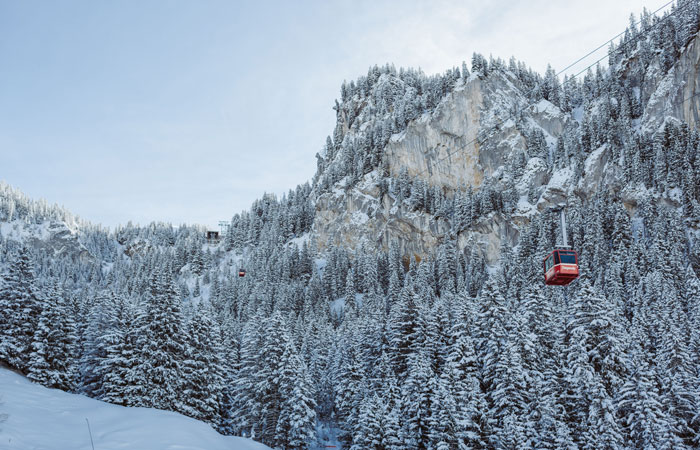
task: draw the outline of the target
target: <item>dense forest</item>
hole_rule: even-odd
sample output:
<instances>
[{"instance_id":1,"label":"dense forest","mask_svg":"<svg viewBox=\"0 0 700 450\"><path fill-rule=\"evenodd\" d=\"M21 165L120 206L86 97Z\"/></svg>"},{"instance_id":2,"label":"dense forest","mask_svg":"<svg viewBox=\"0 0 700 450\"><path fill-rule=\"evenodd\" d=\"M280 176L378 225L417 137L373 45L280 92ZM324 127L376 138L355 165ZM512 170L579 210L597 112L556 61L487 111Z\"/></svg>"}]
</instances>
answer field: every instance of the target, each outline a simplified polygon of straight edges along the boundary
<instances>
[{"instance_id":1,"label":"dense forest","mask_svg":"<svg viewBox=\"0 0 700 450\"><path fill-rule=\"evenodd\" d=\"M111 231L88 223L62 209L32 200L6 185L0 185L0 360L38 383L118 404L173 410L207 422L222 433L249 436L277 449L312 448L325 430L336 430L342 443L351 449L676 449L700 447L700 284L700 253L696 240L700 215L700 132L684 123L669 119L660 130L644 130L638 123L651 94L638 89L649 66L656 64L667 74L700 27L700 2L684 0L665 15L633 17L623 39L609 49L608 66L560 81L551 68L542 77L520 62L473 56L470 64L430 77L417 70L372 66L367 75L341 86L341 98L334 104L339 123L317 157L318 169L314 179L279 198L268 194L232 219L220 242L207 242L204 228L156 223L143 227L128 225ZM531 103L547 100L565 113L581 112L553 146L513 110L514 121L527 137L527 150L507 164L499 181L486 179L482 187L448 190L407 174L388 174L385 147L392 136L435 108L443 98L471 77L487 79L501 73L514 78ZM589 155L603 146L611 151L610 167L626 190L602 189L569 199L567 233L580 258L581 278L568 287L544 287L541 261L556 243L560 228L555 214L543 212L521 227L516 245L502 245L498 263L489 265L478 244L459 249L456 240L482 217L497 215L508 221L520 200L514 186L530 158L542 158L550 171L569 167L578 183ZM375 169L382 174L380 188L402 209L449 220L450 236L420 261L402 253L397 242L384 251L366 243L317 251L313 234L315 197L342 184L346 190ZM75 252L55 252L26 237L51 221L65 222L78 236ZM529 191L526 200L534 202L543 192ZM349 140L344 129L363 129ZM488 151L488 127L484 129L484 151Z\"/></svg>"}]
</instances>

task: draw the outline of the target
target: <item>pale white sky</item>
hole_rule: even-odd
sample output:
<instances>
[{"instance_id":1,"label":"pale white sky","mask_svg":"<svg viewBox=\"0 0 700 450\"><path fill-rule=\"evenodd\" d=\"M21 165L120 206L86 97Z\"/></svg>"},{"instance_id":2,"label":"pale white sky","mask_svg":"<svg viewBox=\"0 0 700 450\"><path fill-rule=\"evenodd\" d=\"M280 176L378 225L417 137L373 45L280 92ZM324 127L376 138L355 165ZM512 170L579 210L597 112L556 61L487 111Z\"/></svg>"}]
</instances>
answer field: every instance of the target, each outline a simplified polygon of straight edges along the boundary
<instances>
[{"instance_id":1,"label":"pale white sky","mask_svg":"<svg viewBox=\"0 0 700 450\"><path fill-rule=\"evenodd\" d=\"M154 220L213 226L247 207L265 192L282 193L313 177L316 155L334 127L335 115L331 108L342 81L358 78L373 64L419 67L429 74L469 62L474 51L507 59L512 55L543 73L548 62L558 71L626 28L630 13L658 9L666 0L570 1L414 1L196 1L22 1L0 0L0 169L0 178L32 196L62 204L85 219L110 226L131 221L144 224ZM603 49L568 72L573 74L606 53Z\"/></svg>"}]
</instances>

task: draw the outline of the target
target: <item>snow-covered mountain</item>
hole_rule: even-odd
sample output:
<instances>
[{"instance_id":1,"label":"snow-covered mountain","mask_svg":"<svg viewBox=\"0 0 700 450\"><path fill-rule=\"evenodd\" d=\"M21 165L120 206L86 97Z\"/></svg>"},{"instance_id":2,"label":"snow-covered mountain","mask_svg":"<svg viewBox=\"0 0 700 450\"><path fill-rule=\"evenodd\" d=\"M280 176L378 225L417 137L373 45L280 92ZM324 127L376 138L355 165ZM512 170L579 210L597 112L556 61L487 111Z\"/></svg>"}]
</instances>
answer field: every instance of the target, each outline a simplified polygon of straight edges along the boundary
<instances>
[{"instance_id":1,"label":"snow-covered mountain","mask_svg":"<svg viewBox=\"0 0 700 450\"><path fill-rule=\"evenodd\" d=\"M700 443L700 393L696 381L700 375L700 246L700 135L698 128L700 45L700 1L682 0L667 14L656 18L645 12L609 51L608 67L560 80L552 68L540 76L521 62L473 56L470 64L430 77L417 70L374 66L365 75L341 86L336 125L317 158L315 178L278 199L268 194L232 218L221 242L207 242L203 228L155 223L145 227L128 225L109 232L0 184L0 358L37 382L121 405L176 411L212 424L220 433L247 436L277 448L311 448L328 444L356 448L408 449L421 448L697 448ZM582 277L567 288L543 286L542 259L557 243L561 231L551 206L567 205L569 243L578 251Z\"/></svg>"}]
</instances>

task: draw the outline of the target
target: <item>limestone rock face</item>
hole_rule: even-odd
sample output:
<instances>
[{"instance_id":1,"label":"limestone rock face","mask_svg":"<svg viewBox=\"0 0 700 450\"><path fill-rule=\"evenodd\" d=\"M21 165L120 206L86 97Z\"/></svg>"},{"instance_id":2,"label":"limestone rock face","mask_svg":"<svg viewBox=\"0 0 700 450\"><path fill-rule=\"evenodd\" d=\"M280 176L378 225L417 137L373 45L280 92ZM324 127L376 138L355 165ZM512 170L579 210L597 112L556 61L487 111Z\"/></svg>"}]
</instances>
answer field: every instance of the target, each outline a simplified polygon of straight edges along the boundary
<instances>
[{"instance_id":1,"label":"limestone rock face","mask_svg":"<svg viewBox=\"0 0 700 450\"><path fill-rule=\"evenodd\" d=\"M550 174L546 164L541 158L534 157L527 162L524 172L516 186L517 191L521 195L527 195L532 190L547 184Z\"/></svg>"},{"instance_id":2,"label":"limestone rock face","mask_svg":"<svg viewBox=\"0 0 700 450\"><path fill-rule=\"evenodd\" d=\"M700 35L698 35L686 46L679 59L671 70L663 78L653 75L660 70L657 62L650 67L648 71L649 80L646 84L646 88L652 93L643 114L642 123L646 130L657 130L669 116L687 122L691 128L697 128L700 124L699 110L700 106Z\"/></svg>"},{"instance_id":3,"label":"limestone rock face","mask_svg":"<svg viewBox=\"0 0 700 450\"><path fill-rule=\"evenodd\" d=\"M527 105L527 98L516 86L516 80L506 73L495 73L484 79L473 76L461 84L440 103L432 114L426 114L409 124L404 131L393 136L385 150L389 174L396 178L404 168L410 177L451 192L470 186L475 190L479 189L486 177L493 177L495 189L500 189L500 175L504 166L510 164L516 152L526 152L526 140L519 126L506 113L517 105ZM404 255L422 258L431 253L439 243L450 236L450 223L444 218L408 211L405 205L397 205L394 198L386 194L380 199L378 172L374 171L349 190L345 188L346 179L337 183L334 190L320 195L315 200L316 213L312 232L320 251L337 244L352 249L361 242L387 250L391 242L397 242ZM501 215L491 214L457 240L460 249L469 242L478 242L489 262L495 262L502 238L517 241L517 230L507 225ZM561 134L570 117L548 102L544 100L522 112L529 123L539 127L547 138L553 140ZM532 158L527 163L522 177L517 182L517 190L522 195L546 185L550 176L546 162L539 158ZM520 219L525 222L530 219L528 212ZM355 130L347 128L351 138Z\"/></svg>"},{"instance_id":4,"label":"limestone rock face","mask_svg":"<svg viewBox=\"0 0 700 450\"><path fill-rule=\"evenodd\" d=\"M484 256L485 260L488 265L494 265L499 260L501 245L504 240L512 243L517 241L519 233L513 222L505 219L500 213L492 213L480 219L472 228L469 233L462 233L458 236L457 243L459 250L467 247L470 243L474 242Z\"/></svg>"},{"instance_id":5,"label":"limestone rock face","mask_svg":"<svg viewBox=\"0 0 700 450\"><path fill-rule=\"evenodd\" d=\"M134 256L139 255L143 256L149 252L152 248L152 245L147 241L143 239L137 239L131 242L125 242L122 244L126 244L123 251L125 255L133 258Z\"/></svg>"},{"instance_id":6,"label":"limestone rock face","mask_svg":"<svg viewBox=\"0 0 700 450\"><path fill-rule=\"evenodd\" d=\"M584 167L584 171L577 187L579 192L583 195L594 194L598 189L598 187L603 177L604 171L610 156L610 151L609 147L604 145L590 154L586 160Z\"/></svg>"},{"instance_id":7,"label":"limestone rock face","mask_svg":"<svg viewBox=\"0 0 700 450\"><path fill-rule=\"evenodd\" d=\"M404 131L393 136L385 149L386 169L396 179L404 168L410 177L449 193L469 187L477 191L487 178L491 178L493 189L503 189L503 168L511 163L517 153L526 154L526 138L523 134L523 124L512 119L512 111L524 107L520 115L527 125L541 130L547 141L553 143L572 119L545 99L530 107L526 94L517 87L517 79L508 72L494 72L484 79L474 75L459 85L443 99L432 114L426 114L410 123ZM338 182L332 191L317 196L315 200L316 213L312 233L321 251L335 244L352 248L363 242L386 250L392 242L397 242L404 255L422 258L430 254L445 239L455 239L450 234L450 223L444 218L408 211L405 205L398 205L393 197L385 194L380 199L378 171L374 171L349 190L345 188L346 179ZM512 244L517 241L518 231L497 213L481 218L479 224L456 237L459 249L474 241L483 251L488 262L496 262L502 239L508 239ZM513 182L519 195L526 196L531 192L543 190L551 176L545 160L532 157L526 164L523 175ZM527 223L535 208L526 202L518 205L518 223ZM356 128L346 128L351 140Z\"/></svg>"},{"instance_id":8,"label":"limestone rock face","mask_svg":"<svg viewBox=\"0 0 700 450\"><path fill-rule=\"evenodd\" d=\"M364 243L371 248L388 250L391 241L397 241L403 254L412 256L423 257L431 249L438 245L440 240L449 230L449 225L446 220L425 214L410 212L395 205L395 201L389 195L385 195L380 203L377 172L367 175L363 181L348 191L339 190L319 196L316 201L316 214L312 231L320 250L324 250L333 245L354 248Z\"/></svg>"},{"instance_id":9,"label":"limestone rock face","mask_svg":"<svg viewBox=\"0 0 700 450\"><path fill-rule=\"evenodd\" d=\"M547 184L544 188L537 204L539 210L542 210L548 206L564 204L571 195L573 186L571 181L574 177L573 171L569 167L555 171Z\"/></svg>"},{"instance_id":10,"label":"limestone rock face","mask_svg":"<svg viewBox=\"0 0 700 450\"><path fill-rule=\"evenodd\" d=\"M22 221L17 221L6 223L3 229L3 237L11 240L22 241L28 246L32 247L37 250L44 251L47 255L51 255L55 257L62 256L66 256L74 260L88 260L93 258L87 249L79 240L80 232L77 227L70 226L66 223L62 221L51 220L38 224L28 224Z\"/></svg>"},{"instance_id":11,"label":"limestone rock face","mask_svg":"<svg viewBox=\"0 0 700 450\"><path fill-rule=\"evenodd\" d=\"M392 139L386 149L391 174L397 176L403 167L408 171L409 176L426 180L433 185L446 186L454 188L464 185L480 186L483 179L483 170L479 163L479 145L475 142L480 126L480 114L483 101L482 84L480 78L473 78L462 87L449 94L430 117L423 116L420 120L412 122L404 132Z\"/></svg>"},{"instance_id":12,"label":"limestone rock face","mask_svg":"<svg viewBox=\"0 0 700 450\"><path fill-rule=\"evenodd\" d=\"M90 256L86 248L79 242L77 230L72 230L63 222L55 222L51 221L48 227L49 238L42 242L38 242L36 246L41 248L42 246L50 253L57 254L68 254L75 258L80 259L89 258Z\"/></svg>"}]
</instances>

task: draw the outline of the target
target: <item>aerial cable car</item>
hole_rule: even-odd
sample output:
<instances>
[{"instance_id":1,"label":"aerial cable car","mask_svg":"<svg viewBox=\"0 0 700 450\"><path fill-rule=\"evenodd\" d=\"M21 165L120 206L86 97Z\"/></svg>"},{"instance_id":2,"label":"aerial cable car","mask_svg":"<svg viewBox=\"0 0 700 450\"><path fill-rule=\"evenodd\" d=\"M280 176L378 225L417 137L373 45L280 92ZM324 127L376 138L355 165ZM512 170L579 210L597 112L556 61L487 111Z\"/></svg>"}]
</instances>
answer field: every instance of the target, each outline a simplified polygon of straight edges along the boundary
<instances>
[{"instance_id":1,"label":"aerial cable car","mask_svg":"<svg viewBox=\"0 0 700 450\"><path fill-rule=\"evenodd\" d=\"M245 277L246 273L246 272L243 268L239 269L238 274L239 277Z\"/></svg>"},{"instance_id":2,"label":"aerial cable car","mask_svg":"<svg viewBox=\"0 0 700 450\"><path fill-rule=\"evenodd\" d=\"M563 244L554 248L552 252L543 260L544 270L545 285L559 285L564 286L569 284L579 276L578 257L577 252L568 246L565 213L563 206L559 211L562 231Z\"/></svg>"}]
</instances>

